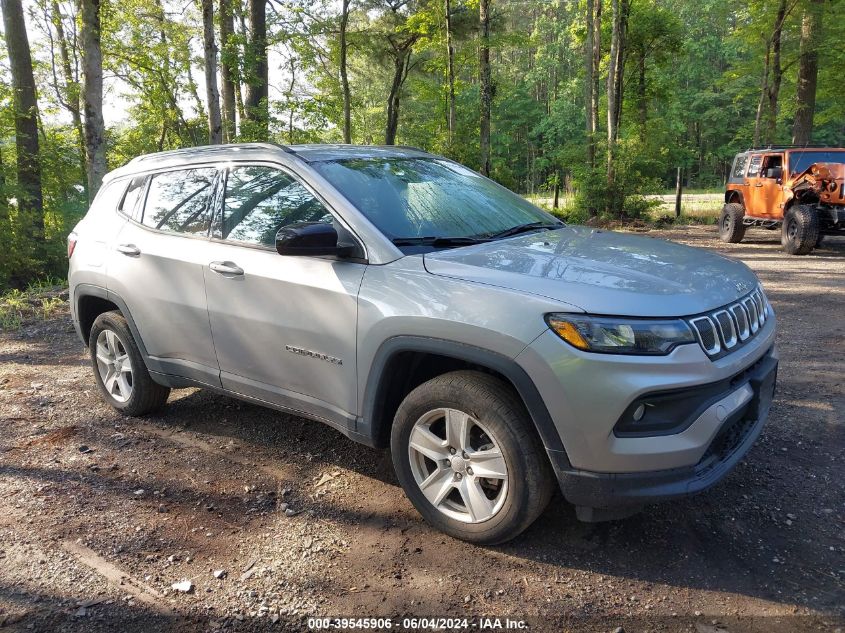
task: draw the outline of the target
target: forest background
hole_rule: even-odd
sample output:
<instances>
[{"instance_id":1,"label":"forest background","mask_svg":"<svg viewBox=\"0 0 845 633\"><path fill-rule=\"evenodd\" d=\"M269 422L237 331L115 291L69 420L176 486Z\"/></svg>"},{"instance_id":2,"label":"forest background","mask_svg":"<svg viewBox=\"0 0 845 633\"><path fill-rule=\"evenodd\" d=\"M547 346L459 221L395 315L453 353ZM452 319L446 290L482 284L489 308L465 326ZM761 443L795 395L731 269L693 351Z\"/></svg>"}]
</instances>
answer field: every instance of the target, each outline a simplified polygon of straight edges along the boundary
<instances>
[{"instance_id":1,"label":"forest background","mask_svg":"<svg viewBox=\"0 0 845 633\"><path fill-rule=\"evenodd\" d=\"M321 142L410 145L453 158L526 195L561 200L555 212L571 220L628 220L645 215L654 202L644 196L674 187L679 174L686 189L719 191L737 150L772 144L845 144L845 1L831 0L253 0L1 0L4 30L0 61L0 291L65 274L64 240L96 194L105 173L142 153L197 145L258 140L287 144Z\"/></svg>"}]
</instances>

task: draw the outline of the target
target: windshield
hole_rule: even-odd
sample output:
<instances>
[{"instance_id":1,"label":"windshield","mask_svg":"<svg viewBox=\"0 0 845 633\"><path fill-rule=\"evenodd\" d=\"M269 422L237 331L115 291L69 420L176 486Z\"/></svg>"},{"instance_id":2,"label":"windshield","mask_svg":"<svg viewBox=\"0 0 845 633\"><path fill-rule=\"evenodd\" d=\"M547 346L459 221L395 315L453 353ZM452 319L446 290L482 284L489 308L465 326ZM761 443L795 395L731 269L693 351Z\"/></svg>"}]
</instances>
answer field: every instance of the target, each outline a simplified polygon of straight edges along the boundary
<instances>
[{"instance_id":1,"label":"windshield","mask_svg":"<svg viewBox=\"0 0 845 633\"><path fill-rule=\"evenodd\" d=\"M553 225L560 222L505 188L456 163L439 159L394 157L390 158L354 159L312 163L314 167L389 238L398 241L417 238L467 238L484 239L525 224Z\"/></svg>"},{"instance_id":2,"label":"windshield","mask_svg":"<svg viewBox=\"0 0 845 633\"><path fill-rule=\"evenodd\" d=\"M790 174L795 174L803 172L815 163L845 163L845 151L791 151L789 159Z\"/></svg>"}]
</instances>

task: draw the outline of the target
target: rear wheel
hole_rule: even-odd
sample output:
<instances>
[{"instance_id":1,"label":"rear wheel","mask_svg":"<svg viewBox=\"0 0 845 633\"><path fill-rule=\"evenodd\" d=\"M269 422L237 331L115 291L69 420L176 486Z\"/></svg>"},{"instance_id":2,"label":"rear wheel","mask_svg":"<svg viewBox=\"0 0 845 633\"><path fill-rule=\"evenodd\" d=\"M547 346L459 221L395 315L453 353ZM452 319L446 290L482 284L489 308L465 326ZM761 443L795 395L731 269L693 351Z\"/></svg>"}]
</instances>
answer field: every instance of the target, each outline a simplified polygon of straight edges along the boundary
<instances>
[{"instance_id":1,"label":"rear wheel","mask_svg":"<svg viewBox=\"0 0 845 633\"><path fill-rule=\"evenodd\" d=\"M522 404L509 385L494 377L475 371L456 371L439 376L415 388L404 400L396 413L391 438L392 457L398 479L410 500L427 522L450 536L475 543L499 543L514 538L529 526L547 506L553 490L553 476L542 445Z\"/></svg>"},{"instance_id":2,"label":"rear wheel","mask_svg":"<svg viewBox=\"0 0 845 633\"><path fill-rule=\"evenodd\" d=\"M740 243L744 237L745 232L744 219L744 209L742 205L737 203L726 203L721 213L719 223L719 233L722 241L730 243Z\"/></svg>"},{"instance_id":3,"label":"rear wheel","mask_svg":"<svg viewBox=\"0 0 845 633\"><path fill-rule=\"evenodd\" d=\"M155 383L150 376L141 354L124 317L118 311L111 311L99 315L92 326L89 338L89 349L96 381L106 401L114 408L129 416L139 416L144 415L162 407L167 400L170 389Z\"/></svg>"},{"instance_id":4,"label":"rear wheel","mask_svg":"<svg viewBox=\"0 0 845 633\"><path fill-rule=\"evenodd\" d=\"M812 205L792 206L786 213L783 219L781 240L783 248L787 253L794 255L804 255L811 252L819 240L819 224L817 215Z\"/></svg>"}]
</instances>

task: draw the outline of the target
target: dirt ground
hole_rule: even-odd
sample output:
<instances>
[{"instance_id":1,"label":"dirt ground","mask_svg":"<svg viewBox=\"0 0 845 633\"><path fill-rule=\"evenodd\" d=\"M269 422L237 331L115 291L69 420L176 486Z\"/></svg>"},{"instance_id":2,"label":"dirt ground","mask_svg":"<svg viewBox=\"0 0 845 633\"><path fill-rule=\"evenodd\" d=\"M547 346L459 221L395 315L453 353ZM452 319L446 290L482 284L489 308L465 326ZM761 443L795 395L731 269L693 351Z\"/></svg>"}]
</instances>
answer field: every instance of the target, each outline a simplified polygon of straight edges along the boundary
<instances>
[{"instance_id":1,"label":"dirt ground","mask_svg":"<svg viewBox=\"0 0 845 633\"><path fill-rule=\"evenodd\" d=\"M104 404L97 393L85 351L74 333L67 314L0 335L0 631L213 631L308 630L308 617L394 617L394 630L404 616L466 616L470 630L481 630L479 616L521 619L537 631L845 631L845 299L845 239L830 240L810 257L790 257L782 253L775 233L751 231L746 243L726 246L715 239L715 226L649 233L728 254L747 262L761 277L778 314L781 361L777 398L764 434L741 465L720 485L699 497L657 506L624 521L595 525L577 523L572 508L558 498L527 533L504 547L475 547L446 537L424 525L396 483L387 453L359 446L327 427L202 391L174 391L164 413L141 420L123 418ZM172 585L188 580L192 590L180 593Z\"/></svg>"}]
</instances>

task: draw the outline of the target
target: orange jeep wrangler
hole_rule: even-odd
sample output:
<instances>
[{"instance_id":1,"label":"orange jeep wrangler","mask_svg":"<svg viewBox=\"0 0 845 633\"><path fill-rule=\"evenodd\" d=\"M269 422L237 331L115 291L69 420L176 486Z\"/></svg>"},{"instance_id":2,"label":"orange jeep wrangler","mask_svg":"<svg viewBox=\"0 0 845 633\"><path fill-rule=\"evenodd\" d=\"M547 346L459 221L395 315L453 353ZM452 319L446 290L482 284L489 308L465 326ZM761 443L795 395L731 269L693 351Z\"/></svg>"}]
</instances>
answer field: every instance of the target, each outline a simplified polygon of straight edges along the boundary
<instances>
[{"instance_id":1,"label":"orange jeep wrangler","mask_svg":"<svg viewBox=\"0 0 845 633\"><path fill-rule=\"evenodd\" d=\"M753 149L739 154L735 157L726 189L724 206L720 218L719 229L720 237L724 242L738 243L743 239L746 229L753 226L772 230L780 228L782 246L786 252L796 255L807 254L820 244L824 235L845 234L845 148L769 147L762 149Z\"/></svg>"}]
</instances>

